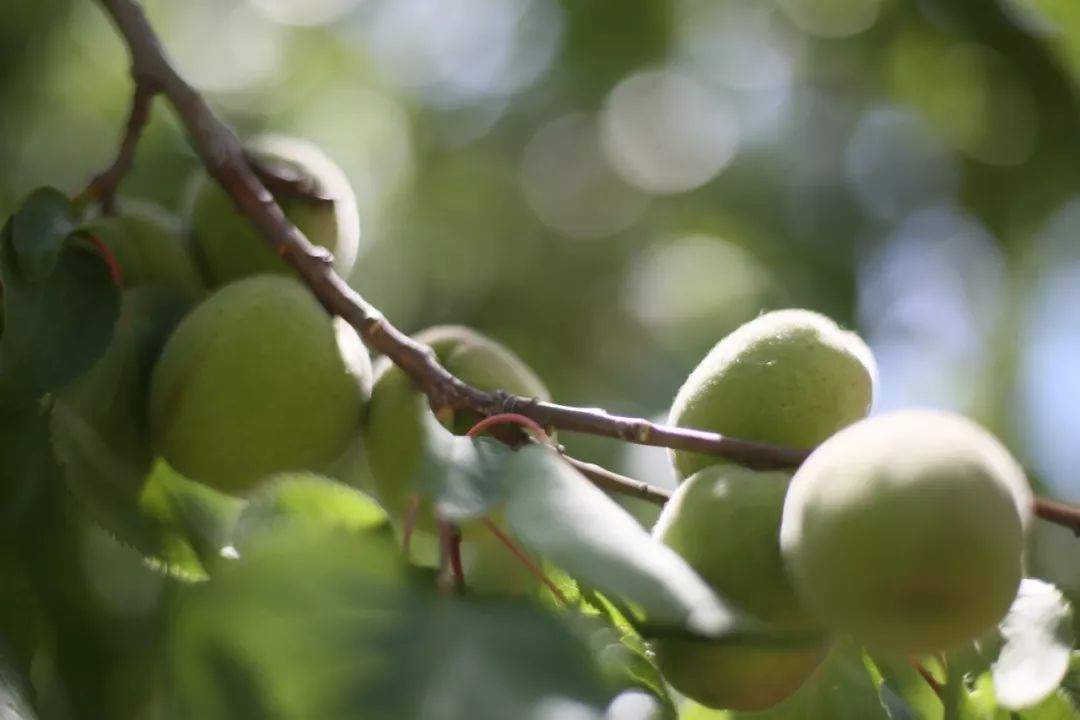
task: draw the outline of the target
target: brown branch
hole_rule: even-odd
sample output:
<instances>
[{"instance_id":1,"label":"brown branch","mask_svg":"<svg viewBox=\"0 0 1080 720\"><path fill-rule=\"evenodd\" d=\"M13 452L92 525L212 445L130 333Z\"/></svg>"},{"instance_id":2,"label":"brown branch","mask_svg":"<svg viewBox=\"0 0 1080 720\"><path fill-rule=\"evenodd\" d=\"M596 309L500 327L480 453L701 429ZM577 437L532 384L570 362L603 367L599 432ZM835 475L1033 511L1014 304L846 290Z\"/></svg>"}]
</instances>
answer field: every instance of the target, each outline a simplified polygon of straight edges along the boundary
<instances>
[{"instance_id":1,"label":"brown branch","mask_svg":"<svg viewBox=\"0 0 1080 720\"><path fill-rule=\"evenodd\" d=\"M77 197L76 201L100 202L103 210L106 214L114 214L116 196L119 185L132 166L137 145L148 122L151 104L156 91L154 83L147 79L142 79L136 74L130 111L115 158L109 167L97 174Z\"/></svg>"},{"instance_id":2,"label":"brown branch","mask_svg":"<svg viewBox=\"0 0 1080 720\"><path fill-rule=\"evenodd\" d=\"M410 376L436 409L443 407L468 408L485 415L507 412L528 416L546 427L610 437L631 442L713 454L758 467L797 466L807 451L724 437L718 434L654 424L642 419L613 416L602 410L577 408L494 392L485 392L461 382L438 363L431 349L400 332L332 270L327 252L312 245L287 219L273 197L246 162L244 150L233 132L216 116L206 102L173 68L140 6L135 0L99 0L126 42L131 55L133 75L137 85L149 84L166 98L189 133L190 140L208 172L221 184L240 211L244 213L301 277L330 313L340 316L355 327L368 346L384 354Z\"/></svg>"},{"instance_id":3,"label":"brown branch","mask_svg":"<svg viewBox=\"0 0 1080 720\"><path fill-rule=\"evenodd\" d=\"M1047 521L1070 529L1076 536L1080 537L1080 507L1045 498L1036 498L1034 504L1034 513L1037 517Z\"/></svg>"},{"instance_id":4,"label":"brown branch","mask_svg":"<svg viewBox=\"0 0 1080 720\"><path fill-rule=\"evenodd\" d=\"M431 349L398 330L332 270L327 252L312 245L287 219L273 197L247 163L244 150L232 130L217 117L202 97L174 70L139 4L134 0L98 0L128 45L136 88L128 124L115 162L89 185L105 201L129 167L153 94L160 93L167 99L188 132L193 145L208 172L219 182L237 206L298 273L327 310L351 323L368 346L384 354L412 378L434 408L471 409L485 415L515 413L533 419L543 427L603 436L630 442L717 455L755 468L797 467L810 451L726 437L715 433L651 423L644 419L612 415L601 409L578 408L495 392L485 392L464 383L440 365ZM600 486L660 503L667 499L662 491L587 463L573 462ZM1040 498L1034 507L1038 517L1068 527L1080 536L1080 509Z\"/></svg>"}]
</instances>

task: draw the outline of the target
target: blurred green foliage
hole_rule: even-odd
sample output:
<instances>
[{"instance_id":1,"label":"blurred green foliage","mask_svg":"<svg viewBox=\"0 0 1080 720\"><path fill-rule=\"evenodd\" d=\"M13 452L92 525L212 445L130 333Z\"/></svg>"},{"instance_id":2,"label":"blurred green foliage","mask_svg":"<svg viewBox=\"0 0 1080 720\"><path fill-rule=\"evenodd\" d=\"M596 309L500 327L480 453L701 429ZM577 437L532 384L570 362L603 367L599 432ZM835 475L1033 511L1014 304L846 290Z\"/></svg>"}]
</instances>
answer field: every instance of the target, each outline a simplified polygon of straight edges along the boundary
<instances>
[{"instance_id":1,"label":"blurred green foliage","mask_svg":"<svg viewBox=\"0 0 1080 720\"><path fill-rule=\"evenodd\" d=\"M274 130L312 139L342 164L356 191L363 229L361 258L350 282L398 326L410 332L444 321L471 325L507 344L535 367L558 401L651 417L663 414L686 374L722 335L764 309L797 305L824 312L865 335L878 357L882 382L878 408L936 404L972 414L1002 435L1049 492L1079 500L1080 354L1080 6L1070 0L633 0L615 3L566 0L150 0L146 6L179 68L244 136ZM42 717L162 717L162 669L154 660L173 588L100 531L54 514L34 519L34 534L0 550L3 654L43 689ZM30 190L45 183L76 193L112 155L132 91L123 46L94 2L35 0L0 7L0 217L7 217ZM159 99L122 195L181 211L196 160L169 108ZM632 451L604 439L560 437L574 453L658 484L670 484L663 451ZM1042 528L1030 564L1076 598L1080 592L1077 540L1060 530ZM39 623L51 650L26 664L20 639ZM227 650L205 648L224 675L236 672ZM224 589L200 603L232 603ZM198 642L230 627L201 628ZM53 588L45 598L27 595L34 588Z\"/></svg>"}]
</instances>

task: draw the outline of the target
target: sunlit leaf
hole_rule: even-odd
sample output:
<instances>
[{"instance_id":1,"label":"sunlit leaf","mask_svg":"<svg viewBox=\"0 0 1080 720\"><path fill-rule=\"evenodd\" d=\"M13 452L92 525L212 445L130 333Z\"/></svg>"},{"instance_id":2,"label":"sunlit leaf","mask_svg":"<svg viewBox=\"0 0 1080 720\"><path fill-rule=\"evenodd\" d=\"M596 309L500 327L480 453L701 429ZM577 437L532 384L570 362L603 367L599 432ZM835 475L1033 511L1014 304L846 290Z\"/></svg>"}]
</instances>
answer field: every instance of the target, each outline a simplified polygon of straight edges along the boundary
<instances>
[{"instance_id":1,"label":"sunlit leaf","mask_svg":"<svg viewBox=\"0 0 1080 720\"><path fill-rule=\"evenodd\" d=\"M7 649L0 637L0 720L37 720L38 716L30 704L30 694L28 685L24 678L18 675L12 664L7 661L6 654Z\"/></svg>"},{"instance_id":2,"label":"sunlit leaf","mask_svg":"<svg viewBox=\"0 0 1080 720\"><path fill-rule=\"evenodd\" d=\"M1074 643L1071 606L1056 587L1040 580L1024 579L1013 605L999 627L1005 643L992 670L995 693L1001 706L1010 709L1020 709L1037 704L1057 688L1067 672Z\"/></svg>"},{"instance_id":3,"label":"sunlit leaf","mask_svg":"<svg viewBox=\"0 0 1080 720\"><path fill-rule=\"evenodd\" d=\"M426 441L422 443L424 455L418 470L417 484L434 498L434 503L439 513L448 520L458 522L479 517L489 512L501 499L506 464L513 452L507 445L490 438L472 438L456 435L444 428L431 413L423 413Z\"/></svg>"},{"instance_id":4,"label":"sunlit leaf","mask_svg":"<svg viewBox=\"0 0 1080 720\"><path fill-rule=\"evenodd\" d=\"M581 583L622 598L642 608L650 622L684 626L697 633L718 635L739 629L739 620L680 556L650 536L633 517L548 448L531 445L516 452L507 465L506 517L512 531L526 548L553 561Z\"/></svg>"},{"instance_id":5,"label":"sunlit leaf","mask_svg":"<svg viewBox=\"0 0 1080 720\"><path fill-rule=\"evenodd\" d=\"M274 533L298 524L326 530L356 533L386 526L388 519L385 511L368 495L331 479L311 473L292 473L269 478L248 498L237 519L231 535L233 545L240 548L254 537L264 533Z\"/></svg>"}]
</instances>

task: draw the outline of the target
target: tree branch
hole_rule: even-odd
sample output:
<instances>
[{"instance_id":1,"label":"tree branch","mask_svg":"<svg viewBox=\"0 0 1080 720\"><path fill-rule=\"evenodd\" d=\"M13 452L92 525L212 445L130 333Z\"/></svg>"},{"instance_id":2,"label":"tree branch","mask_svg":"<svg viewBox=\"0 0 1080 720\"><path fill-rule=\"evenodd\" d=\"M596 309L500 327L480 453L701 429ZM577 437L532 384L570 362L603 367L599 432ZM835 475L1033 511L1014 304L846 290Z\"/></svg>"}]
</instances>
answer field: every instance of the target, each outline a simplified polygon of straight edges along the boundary
<instances>
[{"instance_id":1,"label":"tree branch","mask_svg":"<svg viewBox=\"0 0 1080 720\"><path fill-rule=\"evenodd\" d=\"M297 272L328 311L350 322L368 346L384 354L407 373L428 398L433 408L472 409L482 414L517 413L532 418L545 427L610 437L626 441L713 454L756 467L780 467L797 465L806 456L806 451L724 437L718 434L654 424L641 419L612 416L602 410L576 408L493 392L485 392L462 382L439 364L431 350L399 331L331 269L326 251L311 244L287 219L273 197L246 162L242 146L232 131L216 116L202 97L174 70L139 4L133 0L99 0L126 42L131 55L132 71L137 86L149 84L166 98L189 133L190 139L208 172L220 183L232 200Z\"/></svg>"},{"instance_id":2,"label":"tree branch","mask_svg":"<svg viewBox=\"0 0 1080 720\"><path fill-rule=\"evenodd\" d=\"M1034 512L1037 517L1047 521L1070 529L1076 536L1080 537L1080 508L1061 502L1039 497L1034 500Z\"/></svg>"},{"instance_id":3,"label":"tree branch","mask_svg":"<svg viewBox=\"0 0 1080 720\"><path fill-rule=\"evenodd\" d=\"M632 497L636 497L661 506L665 504L671 497L671 491L616 473L601 466L574 458L563 454L565 460L601 489Z\"/></svg>"},{"instance_id":4,"label":"tree branch","mask_svg":"<svg viewBox=\"0 0 1080 720\"><path fill-rule=\"evenodd\" d=\"M278 204L247 163L242 145L229 127L218 118L202 97L173 68L137 0L98 0L119 31L130 51L135 89L130 115L115 162L92 181L86 190L111 205L117 184L130 167L135 147L148 116L150 102L156 93L165 97L188 132L191 141L205 168L276 250L294 268L325 308L352 324L368 346L384 354L409 375L435 408L471 409L485 415L515 413L533 419L543 427L603 436L630 442L721 456L754 468L797 467L810 451L726 437L715 433L652 423L643 419L612 415L601 409L578 408L495 392L485 392L464 383L440 365L431 349L402 333L333 271L327 251L312 245L287 219ZM666 492L575 459L573 464L602 487L663 504ZM1080 508L1039 498L1034 509L1040 518L1068 527L1080 536Z\"/></svg>"},{"instance_id":5,"label":"tree branch","mask_svg":"<svg viewBox=\"0 0 1080 720\"><path fill-rule=\"evenodd\" d=\"M105 214L115 213L115 200L119 185L132 166L137 145L148 122L151 103L156 92L153 82L136 76L131 106L118 151L111 165L94 177L83 191L76 197L76 201L99 201Z\"/></svg>"}]
</instances>

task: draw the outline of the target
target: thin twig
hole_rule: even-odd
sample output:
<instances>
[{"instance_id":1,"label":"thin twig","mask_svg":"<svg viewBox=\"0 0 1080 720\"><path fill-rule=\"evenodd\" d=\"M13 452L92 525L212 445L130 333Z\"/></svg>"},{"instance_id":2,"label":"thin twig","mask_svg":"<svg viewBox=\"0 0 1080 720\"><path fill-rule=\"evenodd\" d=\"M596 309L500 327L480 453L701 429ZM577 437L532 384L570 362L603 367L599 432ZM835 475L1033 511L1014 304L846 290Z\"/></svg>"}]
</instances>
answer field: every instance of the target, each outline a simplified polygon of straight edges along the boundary
<instances>
[{"instance_id":1,"label":"thin twig","mask_svg":"<svg viewBox=\"0 0 1080 720\"><path fill-rule=\"evenodd\" d=\"M156 92L154 83L147 79L141 79L137 74L134 88L130 110L116 155L110 166L96 175L85 188L76 197L76 201L100 202L103 210L107 215L115 213L115 204L118 187L133 164L136 148L143 131L148 123L151 103Z\"/></svg>"},{"instance_id":2,"label":"thin twig","mask_svg":"<svg viewBox=\"0 0 1080 720\"><path fill-rule=\"evenodd\" d=\"M636 497L662 506L670 499L671 493L665 489L616 473L601 466L574 458L563 454L565 460L601 489L632 497Z\"/></svg>"}]
</instances>

